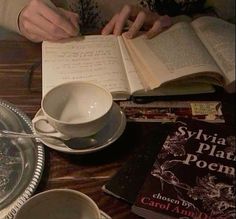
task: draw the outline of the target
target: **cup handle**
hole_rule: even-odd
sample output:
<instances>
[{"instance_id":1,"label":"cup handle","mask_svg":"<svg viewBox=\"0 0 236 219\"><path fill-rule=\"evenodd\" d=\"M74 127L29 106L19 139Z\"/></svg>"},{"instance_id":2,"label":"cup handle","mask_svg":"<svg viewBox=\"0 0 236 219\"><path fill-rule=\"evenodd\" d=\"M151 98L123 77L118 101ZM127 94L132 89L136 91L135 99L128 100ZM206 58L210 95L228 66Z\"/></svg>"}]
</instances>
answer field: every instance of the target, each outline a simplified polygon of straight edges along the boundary
<instances>
[{"instance_id":1,"label":"cup handle","mask_svg":"<svg viewBox=\"0 0 236 219\"><path fill-rule=\"evenodd\" d=\"M65 136L61 133L56 130L49 122L47 118L48 117L41 115L43 116L38 116L33 119L32 121L33 127L37 134L39 134L50 137L50 136L54 137L65 138L67 137ZM50 130L44 130L40 129L37 125L40 121L41 122L43 121L47 123L47 124L50 128Z\"/></svg>"}]
</instances>

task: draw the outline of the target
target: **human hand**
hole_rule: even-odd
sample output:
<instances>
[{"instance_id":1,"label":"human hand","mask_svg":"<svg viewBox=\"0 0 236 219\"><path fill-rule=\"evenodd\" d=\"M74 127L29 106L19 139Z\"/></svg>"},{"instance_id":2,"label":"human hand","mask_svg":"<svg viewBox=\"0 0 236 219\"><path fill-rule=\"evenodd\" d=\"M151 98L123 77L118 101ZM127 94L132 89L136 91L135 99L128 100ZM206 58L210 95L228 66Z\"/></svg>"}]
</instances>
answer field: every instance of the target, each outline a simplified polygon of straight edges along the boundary
<instances>
[{"instance_id":1,"label":"human hand","mask_svg":"<svg viewBox=\"0 0 236 219\"><path fill-rule=\"evenodd\" d=\"M25 37L34 42L40 42L44 40L55 41L66 38L72 37L78 35L79 31L79 27L78 24L79 20L79 16L75 13L59 8L58 8L52 4L53 7L49 7L44 1L40 0L31 0L27 6L22 10L19 16L18 22L20 31Z\"/></svg>"},{"instance_id":2,"label":"human hand","mask_svg":"<svg viewBox=\"0 0 236 219\"><path fill-rule=\"evenodd\" d=\"M155 36L162 31L173 24L170 17L166 15L162 16L158 15L158 14L147 9L132 5L125 5L121 10L120 12L114 15L112 19L108 22L101 32L103 35L107 35L112 33L116 35L120 35L128 21L131 21L132 23L127 32L123 34L128 38L134 38L142 28L147 31L146 34L147 38L151 38Z\"/></svg>"}]
</instances>

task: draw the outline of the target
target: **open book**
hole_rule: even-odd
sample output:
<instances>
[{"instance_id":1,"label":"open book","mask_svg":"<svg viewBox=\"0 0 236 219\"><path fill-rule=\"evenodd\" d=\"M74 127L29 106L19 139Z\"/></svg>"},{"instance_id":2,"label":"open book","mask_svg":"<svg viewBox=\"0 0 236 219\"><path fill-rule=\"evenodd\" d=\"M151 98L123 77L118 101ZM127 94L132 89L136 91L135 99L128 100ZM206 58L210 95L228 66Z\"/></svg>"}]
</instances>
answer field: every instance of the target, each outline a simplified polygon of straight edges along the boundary
<instances>
[{"instance_id":1,"label":"open book","mask_svg":"<svg viewBox=\"0 0 236 219\"><path fill-rule=\"evenodd\" d=\"M139 96L171 95L192 94L214 92L214 88L212 85L222 86L229 92L235 92L235 25L226 22L216 17L201 17L191 22L178 22L170 28L152 39L146 39L144 35L132 39L128 39L122 36L118 36L110 35L106 36L98 35L93 35L75 38L71 40L56 42L52 42L44 41L42 47L43 79L43 94L53 87L64 82L74 80L84 80L94 82L108 89L113 95L114 99L128 99L130 95Z\"/></svg>"}]
</instances>

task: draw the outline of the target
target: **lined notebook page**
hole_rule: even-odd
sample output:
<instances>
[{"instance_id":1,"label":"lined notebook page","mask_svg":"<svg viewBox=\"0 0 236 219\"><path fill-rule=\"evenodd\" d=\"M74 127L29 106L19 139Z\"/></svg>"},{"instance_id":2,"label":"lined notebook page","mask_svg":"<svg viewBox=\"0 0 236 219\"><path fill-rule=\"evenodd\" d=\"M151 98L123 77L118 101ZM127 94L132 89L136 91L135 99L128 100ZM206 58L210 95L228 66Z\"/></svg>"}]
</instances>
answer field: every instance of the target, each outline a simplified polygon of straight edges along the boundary
<instances>
[{"instance_id":1,"label":"lined notebook page","mask_svg":"<svg viewBox=\"0 0 236 219\"><path fill-rule=\"evenodd\" d=\"M77 38L73 40L61 42L51 42L45 41L42 46L43 80L43 95L49 90L55 86L64 82L76 80L87 81L93 82L108 89L111 92L129 92L129 87L121 54L118 42L116 37L111 35L107 36L97 35L92 35L90 36L86 36L81 39Z\"/></svg>"}]
</instances>

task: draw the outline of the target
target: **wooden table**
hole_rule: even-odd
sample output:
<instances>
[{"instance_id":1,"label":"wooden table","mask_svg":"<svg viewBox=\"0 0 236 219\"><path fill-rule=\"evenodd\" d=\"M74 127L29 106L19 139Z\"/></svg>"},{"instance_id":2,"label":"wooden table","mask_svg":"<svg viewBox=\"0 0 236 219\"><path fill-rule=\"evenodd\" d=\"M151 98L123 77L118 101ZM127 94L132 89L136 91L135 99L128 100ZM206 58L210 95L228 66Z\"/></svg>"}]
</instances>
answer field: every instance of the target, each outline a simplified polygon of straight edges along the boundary
<instances>
[{"instance_id":1,"label":"wooden table","mask_svg":"<svg viewBox=\"0 0 236 219\"><path fill-rule=\"evenodd\" d=\"M161 124L153 123L128 123L124 133L117 141L104 150L93 154L83 155L72 155L58 152L47 147L45 147L46 156L44 172L36 193L50 189L57 188L68 188L78 190L88 195L98 204L99 208L108 214L113 218L131 219L140 218L130 212L130 205L124 202L104 193L101 188L110 178L130 157L137 148L145 146L146 140L150 138L151 133L157 132ZM34 44L14 34L7 34L0 38L0 98L8 101L14 104L32 118L40 107L41 95L41 44ZM229 95L221 92L211 96L193 96L188 98L197 99L202 98L206 100L216 99L223 101L223 112L227 123L235 125L235 102L234 104L235 95ZM181 100L186 99L186 97L174 97Z\"/></svg>"}]
</instances>

